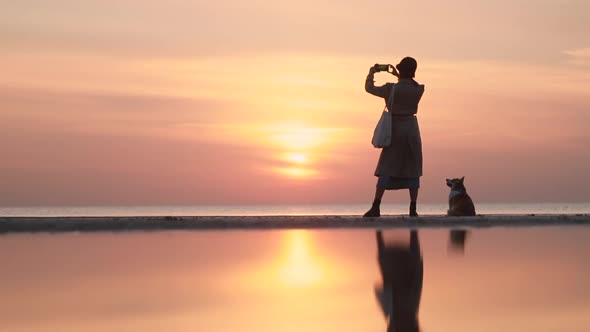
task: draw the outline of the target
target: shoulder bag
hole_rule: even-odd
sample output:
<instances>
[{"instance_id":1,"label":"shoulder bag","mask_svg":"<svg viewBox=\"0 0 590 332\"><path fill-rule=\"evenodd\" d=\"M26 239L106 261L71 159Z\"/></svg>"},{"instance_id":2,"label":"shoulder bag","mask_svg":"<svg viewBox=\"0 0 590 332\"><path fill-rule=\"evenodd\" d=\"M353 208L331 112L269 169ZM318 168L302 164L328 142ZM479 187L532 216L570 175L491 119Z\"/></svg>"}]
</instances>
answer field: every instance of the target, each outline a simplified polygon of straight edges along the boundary
<instances>
[{"instance_id":1,"label":"shoulder bag","mask_svg":"<svg viewBox=\"0 0 590 332\"><path fill-rule=\"evenodd\" d=\"M388 109L388 105L393 104L393 99L395 88L395 84L392 84L392 86L389 99L384 108L381 117L374 130L372 141L372 145L376 148L383 148L388 146L391 144L392 130L392 118L391 114Z\"/></svg>"}]
</instances>

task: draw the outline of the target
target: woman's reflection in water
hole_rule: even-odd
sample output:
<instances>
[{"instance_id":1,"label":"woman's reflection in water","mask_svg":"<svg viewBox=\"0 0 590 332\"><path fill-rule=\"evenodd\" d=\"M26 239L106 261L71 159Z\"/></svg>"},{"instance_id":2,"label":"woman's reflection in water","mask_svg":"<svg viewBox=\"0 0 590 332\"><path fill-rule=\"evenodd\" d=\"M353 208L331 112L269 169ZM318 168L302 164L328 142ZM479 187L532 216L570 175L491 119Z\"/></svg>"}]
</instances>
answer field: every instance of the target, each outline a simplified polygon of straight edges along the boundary
<instances>
[{"instance_id":1,"label":"woman's reflection in water","mask_svg":"<svg viewBox=\"0 0 590 332\"><path fill-rule=\"evenodd\" d=\"M377 230L378 257L383 285L376 288L376 294L384 314L388 322L387 332L415 332L419 331L418 313L423 283L423 263L417 231L413 230L410 233L410 246L394 243L386 244L383 239L382 232Z\"/></svg>"}]
</instances>

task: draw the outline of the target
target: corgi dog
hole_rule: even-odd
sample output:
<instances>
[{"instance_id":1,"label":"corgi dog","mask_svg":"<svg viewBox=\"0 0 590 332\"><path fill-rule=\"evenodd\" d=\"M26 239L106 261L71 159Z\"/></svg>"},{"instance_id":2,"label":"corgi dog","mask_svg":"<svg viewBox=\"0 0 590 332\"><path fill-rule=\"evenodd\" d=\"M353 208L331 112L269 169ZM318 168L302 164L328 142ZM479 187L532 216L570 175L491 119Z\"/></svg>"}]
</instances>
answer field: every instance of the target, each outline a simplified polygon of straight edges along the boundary
<instances>
[{"instance_id":1,"label":"corgi dog","mask_svg":"<svg viewBox=\"0 0 590 332\"><path fill-rule=\"evenodd\" d=\"M447 216L475 216L476 214L474 204L472 200L466 191L464 184L464 177L461 178L446 179L446 183L451 189L449 196L449 209L447 212Z\"/></svg>"}]
</instances>

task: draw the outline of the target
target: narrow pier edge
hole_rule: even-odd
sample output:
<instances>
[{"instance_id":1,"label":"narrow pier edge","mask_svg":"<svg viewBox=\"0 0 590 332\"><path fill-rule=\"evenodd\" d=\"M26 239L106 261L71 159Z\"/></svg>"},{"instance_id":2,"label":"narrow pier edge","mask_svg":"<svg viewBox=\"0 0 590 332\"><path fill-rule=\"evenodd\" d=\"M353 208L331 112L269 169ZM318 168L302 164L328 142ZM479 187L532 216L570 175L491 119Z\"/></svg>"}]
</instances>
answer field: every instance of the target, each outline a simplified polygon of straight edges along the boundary
<instances>
[{"instance_id":1,"label":"narrow pier edge","mask_svg":"<svg viewBox=\"0 0 590 332\"><path fill-rule=\"evenodd\" d=\"M397 215L386 215L379 218L364 218L357 216L319 215L249 216L150 216L66 217L0 217L0 234L21 233L35 233L88 232L150 231L173 230L245 230L302 229L337 229L356 228L360 229L411 228L477 228L500 227L571 226L590 225L590 214L527 214L525 215L480 215L473 217L452 217L441 215L426 215L415 218Z\"/></svg>"}]
</instances>

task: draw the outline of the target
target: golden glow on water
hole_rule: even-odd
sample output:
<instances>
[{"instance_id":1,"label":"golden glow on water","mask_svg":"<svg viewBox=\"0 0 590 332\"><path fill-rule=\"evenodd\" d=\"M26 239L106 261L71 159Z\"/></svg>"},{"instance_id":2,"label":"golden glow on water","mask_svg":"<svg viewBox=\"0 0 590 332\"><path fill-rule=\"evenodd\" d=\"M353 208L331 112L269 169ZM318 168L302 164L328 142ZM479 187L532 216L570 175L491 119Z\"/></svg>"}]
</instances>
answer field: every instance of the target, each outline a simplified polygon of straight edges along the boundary
<instances>
[{"instance_id":1,"label":"golden glow on water","mask_svg":"<svg viewBox=\"0 0 590 332\"><path fill-rule=\"evenodd\" d=\"M283 292L294 287L298 288L300 292L307 292L323 285L338 283L337 277L341 272L342 267L327 259L325 255L316 246L314 233L304 230L290 230L280 233L280 242L274 255L257 266L250 269L241 283L245 287L259 284L260 280L265 280L264 287L274 293Z\"/></svg>"},{"instance_id":2,"label":"golden glow on water","mask_svg":"<svg viewBox=\"0 0 590 332\"><path fill-rule=\"evenodd\" d=\"M286 232L284 240L284 247L278 272L279 282L288 286L307 286L319 283L325 275L321 265L314 256L310 232L302 230Z\"/></svg>"}]
</instances>

